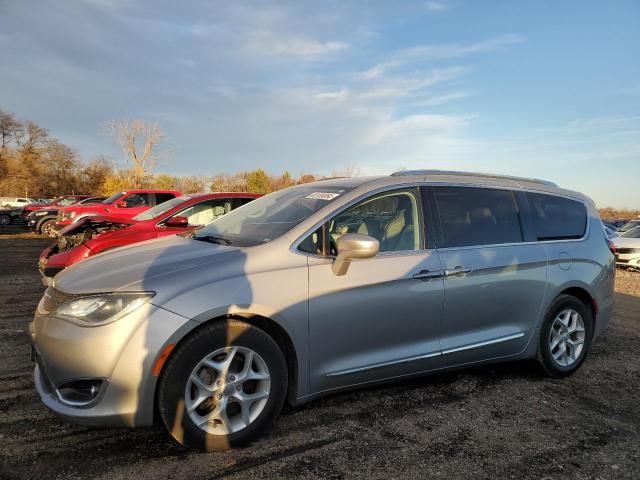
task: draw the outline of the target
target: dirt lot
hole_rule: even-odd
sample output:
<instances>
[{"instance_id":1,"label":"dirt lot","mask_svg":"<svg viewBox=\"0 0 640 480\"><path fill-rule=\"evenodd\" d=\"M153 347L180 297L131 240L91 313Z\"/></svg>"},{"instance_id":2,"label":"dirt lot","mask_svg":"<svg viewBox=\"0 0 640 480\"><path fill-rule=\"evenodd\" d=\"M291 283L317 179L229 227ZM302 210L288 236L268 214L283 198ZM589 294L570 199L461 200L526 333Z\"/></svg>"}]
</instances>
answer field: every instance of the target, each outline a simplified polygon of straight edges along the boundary
<instances>
[{"instance_id":1,"label":"dirt lot","mask_svg":"<svg viewBox=\"0 0 640 480\"><path fill-rule=\"evenodd\" d=\"M283 413L273 433L246 448L214 454L190 453L170 442L161 429L94 429L66 424L47 411L38 398L33 385L28 340L25 330L43 290L36 267L37 256L48 240L27 235L5 234L19 231L5 229L0 232L0 478L178 478L201 479L230 478L420 478L607 479L640 478L640 274L618 272L616 312L606 336L598 340L583 367L568 380L551 380L543 377L534 364L521 363L479 368L457 373L439 375L415 381L335 395Z\"/></svg>"}]
</instances>

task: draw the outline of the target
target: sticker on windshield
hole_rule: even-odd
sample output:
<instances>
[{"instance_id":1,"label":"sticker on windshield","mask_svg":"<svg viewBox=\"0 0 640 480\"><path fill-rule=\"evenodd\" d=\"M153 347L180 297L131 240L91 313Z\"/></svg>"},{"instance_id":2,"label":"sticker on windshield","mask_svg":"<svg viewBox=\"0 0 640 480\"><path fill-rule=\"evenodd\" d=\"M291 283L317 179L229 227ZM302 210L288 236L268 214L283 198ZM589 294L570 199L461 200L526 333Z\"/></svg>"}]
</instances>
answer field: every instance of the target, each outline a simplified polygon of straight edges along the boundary
<instances>
[{"instance_id":1,"label":"sticker on windshield","mask_svg":"<svg viewBox=\"0 0 640 480\"><path fill-rule=\"evenodd\" d=\"M341 195L339 193L317 192L313 192L304 198L309 199L325 200L327 201L332 200Z\"/></svg>"}]
</instances>

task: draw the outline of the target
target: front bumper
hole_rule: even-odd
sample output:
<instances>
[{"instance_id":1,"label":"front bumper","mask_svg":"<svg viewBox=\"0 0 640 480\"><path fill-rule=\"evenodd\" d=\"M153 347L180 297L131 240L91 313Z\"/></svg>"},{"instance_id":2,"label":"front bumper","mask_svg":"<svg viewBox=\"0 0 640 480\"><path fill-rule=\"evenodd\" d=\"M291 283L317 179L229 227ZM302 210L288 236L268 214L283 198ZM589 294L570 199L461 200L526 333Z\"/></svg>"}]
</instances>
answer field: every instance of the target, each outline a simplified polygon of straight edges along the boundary
<instances>
[{"instance_id":1,"label":"front bumper","mask_svg":"<svg viewBox=\"0 0 640 480\"><path fill-rule=\"evenodd\" d=\"M157 378L151 373L158 357L167 344L176 342L197 323L151 304L147 304L117 321L99 327L83 327L55 317L43 315L37 312L29 327L37 362L34 374L36 387L44 404L56 414L73 422L88 425L140 426L153 424L154 398ZM62 398L58 390L62 384L79 379L104 379L103 389L95 401L86 406L74 405Z\"/></svg>"}]
</instances>

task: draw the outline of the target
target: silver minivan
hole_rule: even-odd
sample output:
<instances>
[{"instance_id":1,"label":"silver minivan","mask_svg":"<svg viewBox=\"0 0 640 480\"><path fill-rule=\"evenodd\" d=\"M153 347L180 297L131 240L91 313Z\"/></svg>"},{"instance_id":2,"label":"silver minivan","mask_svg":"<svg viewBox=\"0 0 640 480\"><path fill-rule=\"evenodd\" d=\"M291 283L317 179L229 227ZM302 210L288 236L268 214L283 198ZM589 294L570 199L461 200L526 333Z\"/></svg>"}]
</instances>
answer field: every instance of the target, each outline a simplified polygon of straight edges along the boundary
<instances>
[{"instance_id":1,"label":"silver minivan","mask_svg":"<svg viewBox=\"0 0 640 480\"><path fill-rule=\"evenodd\" d=\"M247 443L272 423L286 401L295 406L331 392L490 362L536 358L546 373L557 378L571 374L583 363L593 339L606 328L613 307L614 259L593 202L583 195L538 180L458 172L403 171L384 177L330 179L293 187L262 197L185 236L174 236L124 247L85 260L59 274L43 296L31 325L36 387L45 405L60 416L81 424L141 426L161 421L176 441L193 448L216 450Z\"/></svg>"}]
</instances>

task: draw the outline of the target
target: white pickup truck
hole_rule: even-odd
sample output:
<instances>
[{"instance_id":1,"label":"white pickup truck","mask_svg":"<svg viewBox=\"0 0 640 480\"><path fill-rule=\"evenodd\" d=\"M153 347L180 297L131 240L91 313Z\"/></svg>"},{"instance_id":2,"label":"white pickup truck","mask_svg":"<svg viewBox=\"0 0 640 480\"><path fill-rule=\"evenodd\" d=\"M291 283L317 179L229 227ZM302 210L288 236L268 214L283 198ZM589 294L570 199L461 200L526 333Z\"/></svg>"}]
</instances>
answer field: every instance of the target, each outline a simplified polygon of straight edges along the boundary
<instances>
[{"instance_id":1,"label":"white pickup truck","mask_svg":"<svg viewBox=\"0 0 640 480\"><path fill-rule=\"evenodd\" d=\"M0 208L20 208L25 206L31 203L39 203L35 200L27 197L0 197Z\"/></svg>"}]
</instances>

